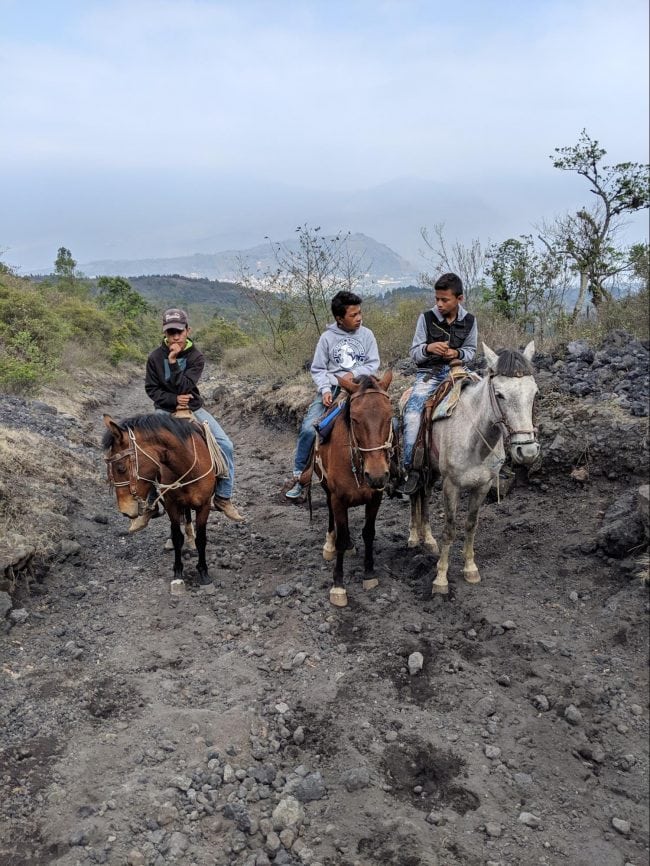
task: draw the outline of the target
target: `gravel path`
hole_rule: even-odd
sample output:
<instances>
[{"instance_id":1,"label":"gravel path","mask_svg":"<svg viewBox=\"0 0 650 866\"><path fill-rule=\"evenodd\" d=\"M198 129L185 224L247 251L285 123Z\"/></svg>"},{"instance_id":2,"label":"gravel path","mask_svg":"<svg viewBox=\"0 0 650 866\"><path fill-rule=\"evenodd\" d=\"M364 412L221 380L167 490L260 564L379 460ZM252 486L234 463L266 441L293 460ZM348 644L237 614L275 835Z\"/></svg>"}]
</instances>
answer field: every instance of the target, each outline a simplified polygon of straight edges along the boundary
<instances>
[{"instance_id":1,"label":"gravel path","mask_svg":"<svg viewBox=\"0 0 650 866\"><path fill-rule=\"evenodd\" d=\"M376 559L381 585L369 594L361 590L362 561L348 559L350 606L336 611L327 602L331 568L320 556L327 521L323 495L315 490L313 526L306 507L285 503L278 491L290 465L295 434L233 411L218 416L237 445L237 501L249 518L238 526L214 514L210 517L208 562L215 586L170 596L171 554L164 552L165 517L131 538L103 482L103 461L96 451L97 481L66 500L73 532L44 578L15 601L13 627L1 639L0 864L139 864L369 866L529 866L535 864L642 866L648 859L648 596L641 583L595 549L602 514L626 487L604 471L588 485L577 484L551 462L533 484L521 482L504 502L485 507L476 543L484 583L474 588L461 580L460 546L455 549L449 598L429 597L434 557L406 548L408 504L386 501L379 515ZM101 409L121 418L146 406L139 385ZM102 428L97 409L91 434L98 443ZM353 514L352 533L359 539L362 514Z\"/></svg>"}]
</instances>

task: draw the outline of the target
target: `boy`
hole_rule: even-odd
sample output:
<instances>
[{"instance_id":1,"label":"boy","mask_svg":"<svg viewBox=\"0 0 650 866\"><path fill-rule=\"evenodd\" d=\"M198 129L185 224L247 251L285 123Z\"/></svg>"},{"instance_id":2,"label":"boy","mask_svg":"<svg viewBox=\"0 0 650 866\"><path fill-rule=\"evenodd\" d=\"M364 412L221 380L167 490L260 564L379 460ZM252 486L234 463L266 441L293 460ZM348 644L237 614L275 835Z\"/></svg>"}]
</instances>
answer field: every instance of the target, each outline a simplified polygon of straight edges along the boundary
<instances>
[{"instance_id":1,"label":"boy","mask_svg":"<svg viewBox=\"0 0 650 866\"><path fill-rule=\"evenodd\" d=\"M376 375L380 362L377 344L372 331L362 325L361 298L351 291L340 291L331 300L331 310L336 322L329 325L319 339L311 367L311 374L318 391L318 396L310 405L301 426L295 454L293 473L294 484L285 494L288 499L299 499L304 487L299 480L307 465L316 434L314 424L332 404L340 390L336 375L348 380L364 375Z\"/></svg>"},{"instance_id":2,"label":"boy","mask_svg":"<svg viewBox=\"0 0 650 866\"><path fill-rule=\"evenodd\" d=\"M199 422L208 422L210 429L224 456L228 467L228 478L218 478L213 501L214 507L231 520L238 522L245 520L231 501L234 479L234 463L233 444L214 417L203 408L203 402L198 389L198 383L204 368L205 358L190 338L191 330L186 312L177 308L166 310L163 316L163 343L149 355L146 367L145 390L154 403L156 410L171 413L178 409L190 409Z\"/></svg>"},{"instance_id":3,"label":"boy","mask_svg":"<svg viewBox=\"0 0 650 866\"><path fill-rule=\"evenodd\" d=\"M403 420L403 465L405 477L399 488L399 492L409 495L416 491L420 480L418 469L412 468L413 452L419 429L423 407L427 399L450 373L449 362L458 358L465 363L474 357L477 345L477 324L474 316L466 311L462 305L463 297L463 287L461 279L453 273L446 273L435 282L435 307L419 315L410 352L418 370L411 394L405 406Z\"/></svg>"}]
</instances>

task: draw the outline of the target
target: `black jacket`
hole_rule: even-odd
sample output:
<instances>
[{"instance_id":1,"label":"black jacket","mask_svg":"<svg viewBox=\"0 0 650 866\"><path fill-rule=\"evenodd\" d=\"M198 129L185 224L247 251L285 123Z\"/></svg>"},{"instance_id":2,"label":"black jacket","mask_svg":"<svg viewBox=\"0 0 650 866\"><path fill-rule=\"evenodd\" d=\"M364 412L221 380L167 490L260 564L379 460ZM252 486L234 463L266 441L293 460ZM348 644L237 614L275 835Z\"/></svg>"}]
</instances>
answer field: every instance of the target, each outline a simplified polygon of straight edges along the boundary
<instances>
[{"instance_id":1,"label":"black jacket","mask_svg":"<svg viewBox=\"0 0 650 866\"><path fill-rule=\"evenodd\" d=\"M178 355L176 363L170 365L168 361L169 348L164 342L150 354L147 361L145 379L145 391L154 403L156 409L163 409L171 412L177 408L177 394L192 394L189 406L192 410L201 408L203 404L198 388L198 383L204 368L204 356L190 341L184 350Z\"/></svg>"}]
</instances>

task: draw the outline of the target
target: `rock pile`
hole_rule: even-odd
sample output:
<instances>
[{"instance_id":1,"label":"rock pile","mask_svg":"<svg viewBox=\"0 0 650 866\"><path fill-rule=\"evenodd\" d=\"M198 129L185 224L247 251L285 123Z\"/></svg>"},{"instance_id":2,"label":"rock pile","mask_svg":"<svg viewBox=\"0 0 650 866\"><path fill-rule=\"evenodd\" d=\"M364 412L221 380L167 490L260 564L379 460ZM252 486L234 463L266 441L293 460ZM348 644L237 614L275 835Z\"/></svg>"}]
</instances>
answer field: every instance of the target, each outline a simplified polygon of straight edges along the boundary
<instances>
[{"instance_id":1,"label":"rock pile","mask_svg":"<svg viewBox=\"0 0 650 866\"><path fill-rule=\"evenodd\" d=\"M647 340L638 340L625 331L615 330L608 334L599 349L595 351L585 340L574 340L552 354L537 353L534 364L541 373L539 377L540 384L545 386L552 385L561 392L580 398L588 398L593 401L613 403L634 416L645 417L649 415L650 383L649 348Z\"/></svg>"}]
</instances>

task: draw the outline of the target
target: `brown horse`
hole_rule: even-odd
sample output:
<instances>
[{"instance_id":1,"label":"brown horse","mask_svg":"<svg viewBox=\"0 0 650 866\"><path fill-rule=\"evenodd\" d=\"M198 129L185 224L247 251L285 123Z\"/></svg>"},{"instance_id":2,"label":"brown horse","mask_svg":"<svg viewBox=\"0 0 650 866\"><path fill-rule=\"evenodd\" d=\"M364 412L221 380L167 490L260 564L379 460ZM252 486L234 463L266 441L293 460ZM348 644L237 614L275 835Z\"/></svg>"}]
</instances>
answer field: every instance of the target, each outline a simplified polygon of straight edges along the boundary
<instances>
[{"instance_id":1,"label":"brown horse","mask_svg":"<svg viewBox=\"0 0 650 866\"><path fill-rule=\"evenodd\" d=\"M198 425L161 413L136 416L116 423L108 414L103 416L107 429L101 441L106 453L108 481L115 488L119 512L133 519L144 512L149 491L155 489L169 516L175 555L173 571L174 579L181 580L183 575L182 550L184 539L180 523L191 524L191 512L195 511L198 580L202 586L210 583L205 555L206 545L206 528L215 486L215 467L213 458Z\"/></svg>"},{"instance_id":2,"label":"brown horse","mask_svg":"<svg viewBox=\"0 0 650 866\"><path fill-rule=\"evenodd\" d=\"M315 473L326 493L329 515L328 531L323 551L324 558L330 562L336 557L330 599L331 603L340 607L347 606L347 595L343 583L343 564L345 552L349 546L348 508L365 504L365 521L362 535L364 542L364 589L370 589L379 585L374 575L373 547L376 517L381 503L384 488L389 479L389 462L393 445L392 406L387 390L392 380L392 371L388 371L381 380L371 376L364 376L355 382L338 379L341 386L348 394L345 408L334 421L331 433L327 441L318 445L315 456Z\"/></svg>"}]
</instances>

